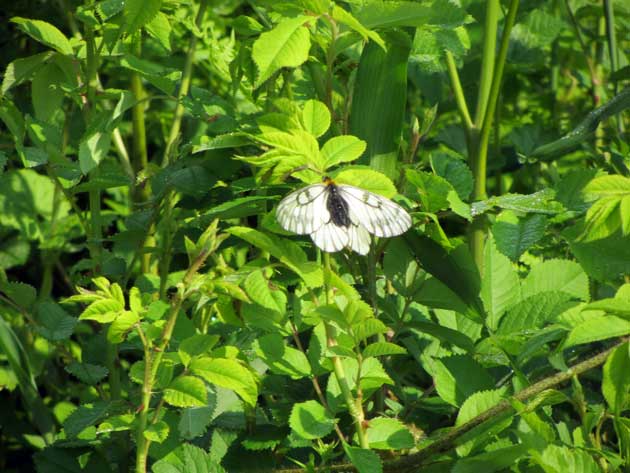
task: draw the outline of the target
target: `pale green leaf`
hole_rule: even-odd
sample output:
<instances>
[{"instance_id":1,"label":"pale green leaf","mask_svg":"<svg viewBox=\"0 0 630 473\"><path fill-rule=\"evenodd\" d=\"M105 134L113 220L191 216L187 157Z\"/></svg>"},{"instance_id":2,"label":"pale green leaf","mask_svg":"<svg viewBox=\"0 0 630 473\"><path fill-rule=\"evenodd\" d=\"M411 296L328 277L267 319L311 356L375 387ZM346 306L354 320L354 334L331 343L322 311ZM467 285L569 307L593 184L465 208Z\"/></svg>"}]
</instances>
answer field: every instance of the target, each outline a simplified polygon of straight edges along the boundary
<instances>
[{"instance_id":1,"label":"pale green leaf","mask_svg":"<svg viewBox=\"0 0 630 473\"><path fill-rule=\"evenodd\" d=\"M44 21L29 19L18 17L14 17L10 20L17 25L22 31L41 43L65 55L73 55L73 50L71 44L67 37L55 26Z\"/></svg>"},{"instance_id":2,"label":"pale green leaf","mask_svg":"<svg viewBox=\"0 0 630 473\"><path fill-rule=\"evenodd\" d=\"M543 262L532 267L529 273L522 283L522 290L524 298L532 296L544 292L556 291L563 292L583 301L588 301L590 298L588 278L581 266L574 261L557 259L551 259Z\"/></svg>"},{"instance_id":3,"label":"pale green leaf","mask_svg":"<svg viewBox=\"0 0 630 473\"><path fill-rule=\"evenodd\" d=\"M125 33L131 35L144 26L153 20L158 13L162 5L162 0L125 0L124 7Z\"/></svg>"},{"instance_id":4,"label":"pale green leaf","mask_svg":"<svg viewBox=\"0 0 630 473\"><path fill-rule=\"evenodd\" d=\"M582 322L573 328L567 337L563 346L564 348L568 348L572 346L613 338L630 334L630 321L614 316L610 315L608 316L594 316Z\"/></svg>"},{"instance_id":5,"label":"pale green leaf","mask_svg":"<svg viewBox=\"0 0 630 473\"><path fill-rule=\"evenodd\" d=\"M248 404L253 407L256 403L258 394L258 385L255 375L238 361L233 359L201 357L193 360L189 366L190 372L201 377L210 383L233 390Z\"/></svg>"},{"instance_id":6,"label":"pale green leaf","mask_svg":"<svg viewBox=\"0 0 630 473\"><path fill-rule=\"evenodd\" d=\"M617 414L623 411L627 406L630 399L630 378L627 373L630 373L630 345L626 342L618 346L609 356L603 368L602 393L612 411Z\"/></svg>"},{"instance_id":7,"label":"pale green leaf","mask_svg":"<svg viewBox=\"0 0 630 473\"><path fill-rule=\"evenodd\" d=\"M325 168L329 168L342 163L351 162L357 159L362 155L366 148L366 143L356 137L349 135L341 135L329 139L323 146L321 150Z\"/></svg>"},{"instance_id":8,"label":"pale green leaf","mask_svg":"<svg viewBox=\"0 0 630 473\"><path fill-rule=\"evenodd\" d=\"M396 188L393 183L388 177L381 173L367 168L359 167L349 167L334 175L335 181L342 184L349 184L369 191L390 198L397 194Z\"/></svg>"},{"instance_id":9,"label":"pale green leaf","mask_svg":"<svg viewBox=\"0 0 630 473\"><path fill-rule=\"evenodd\" d=\"M570 302L571 297L567 293L555 291L549 292L542 292L532 296L525 298L516 305L509 309L506 315L502 318L501 323L498 329L498 334L507 334L534 331L542 327L547 323L552 321L559 315L575 303Z\"/></svg>"},{"instance_id":10,"label":"pale green leaf","mask_svg":"<svg viewBox=\"0 0 630 473\"><path fill-rule=\"evenodd\" d=\"M365 358L370 357L374 357L390 355L402 355L407 354L407 350L400 346L390 342L375 342L368 345L363 349L362 354Z\"/></svg>"},{"instance_id":11,"label":"pale green leaf","mask_svg":"<svg viewBox=\"0 0 630 473\"><path fill-rule=\"evenodd\" d=\"M170 430L169 426L166 422L162 421L158 421L148 426L147 428L143 433L144 437L152 442L161 443L167 439Z\"/></svg>"},{"instance_id":12,"label":"pale green leaf","mask_svg":"<svg viewBox=\"0 0 630 473\"><path fill-rule=\"evenodd\" d=\"M370 418L367 431L367 435L370 448L376 449L393 450L409 449L414 447L414 440L413 436L407 427L399 420L391 418L382 417Z\"/></svg>"},{"instance_id":13,"label":"pale green leaf","mask_svg":"<svg viewBox=\"0 0 630 473\"><path fill-rule=\"evenodd\" d=\"M114 299L102 299L94 302L87 307L80 315L79 320L93 320L100 323L108 323L113 321L124 309L120 302Z\"/></svg>"},{"instance_id":14,"label":"pale green leaf","mask_svg":"<svg viewBox=\"0 0 630 473\"><path fill-rule=\"evenodd\" d=\"M164 390L163 397L166 402L177 407L190 407L203 406L206 404L207 396L205 383L200 379L194 376L184 376L176 377Z\"/></svg>"},{"instance_id":15,"label":"pale green leaf","mask_svg":"<svg viewBox=\"0 0 630 473\"><path fill-rule=\"evenodd\" d=\"M331 120L331 116L329 111L325 104L317 100L308 100L304 105L302 115L302 122L306 131L307 131L316 137L319 137L325 133L330 126Z\"/></svg>"}]
</instances>

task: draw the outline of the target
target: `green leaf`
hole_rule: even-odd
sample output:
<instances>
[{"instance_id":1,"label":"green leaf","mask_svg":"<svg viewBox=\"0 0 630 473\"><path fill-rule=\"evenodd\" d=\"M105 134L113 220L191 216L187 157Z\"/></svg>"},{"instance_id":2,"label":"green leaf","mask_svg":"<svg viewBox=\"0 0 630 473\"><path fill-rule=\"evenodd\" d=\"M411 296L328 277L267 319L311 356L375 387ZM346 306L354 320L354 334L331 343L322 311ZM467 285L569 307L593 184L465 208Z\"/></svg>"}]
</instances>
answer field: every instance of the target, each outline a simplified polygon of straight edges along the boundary
<instances>
[{"instance_id":1,"label":"green leaf","mask_svg":"<svg viewBox=\"0 0 630 473\"><path fill-rule=\"evenodd\" d=\"M343 446L346 453L353 465L355 466L358 473L382 473L383 471L382 459L374 452L368 449L358 447L354 447L344 443Z\"/></svg>"},{"instance_id":2,"label":"green leaf","mask_svg":"<svg viewBox=\"0 0 630 473\"><path fill-rule=\"evenodd\" d=\"M254 85L256 89L282 67L288 67L295 68L306 62L310 48L310 34L308 29L303 26L310 18L302 16L283 20L270 31L261 34L259 38L254 42L252 50L252 58L258 69L258 76Z\"/></svg>"},{"instance_id":3,"label":"green leaf","mask_svg":"<svg viewBox=\"0 0 630 473\"><path fill-rule=\"evenodd\" d=\"M131 35L154 19L160 9L162 4L162 0L125 0L124 7L125 33Z\"/></svg>"},{"instance_id":4,"label":"green leaf","mask_svg":"<svg viewBox=\"0 0 630 473\"><path fill-rule=\"evenodd\" d=\"M333 174L335 182L344 184L348 184L362 188L374 193L382 195L388 198L395 196L397 192L393 182L388 177L381 173L367 168L359 167L350 167L345 169L338 173Z\"/></svg>"},{"instance_id":5,"label":"green leaf","mask_svg":"<svg viewBox=\"0 0 630 473\"><path fill-rule=\"evenodd\" d=\"M166 422L162 421L158 421L148 426L146 430L143 433L144 437L149 440L153 442L160 443L164 442L167 438L170 430L169 426Z\"/></svg>"},{"instance_id":6,"label":"green leaf","mask_svg":"<svg viewBox=\"0 0 630 473\"><path fill-rule=\"evenodd\" d=\"M572 329L564 343L563 348L568 348L572 346L618 337L630 334L630 321L610 315L608 316L594 316L587 319L577 325Z\"/></svg>"},{"instance_id":7,"label":"green leaf","mask_svg":"<svg viewBox=\"0 0 630 473\"><path fill-rule=\"evenodd\" d=\"M64 97L64 93L60 85L65 82L65 74L55 63L48 63L37 70L33 77L31 86L32 104L35 111L35 115L37 119L45 122L50 120L55 112L59 112Z\"/></svg>"},{"instance_id":8,"label":"green leaf","mask_svg":"<svg viewBox=\"0 0 630 473\"><path fill-rule=\"evenodd\" d=\"M599 300L591 303L586 306L585 309L590 310L599 310L603 311L607 314L614 315L626 319L630 319L630 300L614 297L616 298L608 298Z\"/></svg>"},{"instance_id":9,"label":"green leaf","mask_svg":"<svg viewBox=\"0 0 630 473\"><path fill-rule=\"evenodd\" d=\"M274 289L270 288L270 282L264 275L262 270L254 270L246 278L244 282L244 288L251 300L256 303L270 310L284 314L286 310L286 295L278 289Z\"/></svg>"},{"instance_id":10,"label":"green leaf","mask_svg":"<svg viewBox=\"0 0 630 473\"><path fill-rule=\"evenodd\" d=\"M341 135L330 139L322 146L321 153L325 164L325 168L329 168L341 163L351 162L357 159L362 155L366 148L366 143L356 137L349 135Z\"/></svg>"},{"instance_id":11,"label":"green leaf","mask_svg":"<svg viewBox=\"0 0 630 473\"><path fill-rule=\"evenodd\" d=\"M396 419L383 417L377 417L369 420L367 435L370 448L376 449L393 450L409 449L414 447L415 442L413 436L407 427L400 421Z\"/></svg>"},{"instance_id":12,"label":"green leaf","mask_svg":"<svg viewBox=\"0 0 630 473\"><path fill-rule=\"evenodd\" d=\"M170 36L172 31L172 27L169 21L169 16L161 12L158 12L153 19L146 23L145 27L147 32L167 51L171 51L171 47Z\"/></svg>"},{"instance_id":13,"label":"green leaf","mask_svg":"<svg viewBox=\"0 0 630 473\"><path fill-rule=\"evenodd\" d=\"M298 403L293 406L289 420L289 425L294 432L301 437L307 439L316 439L321 438L329 434L333 429L335 424L335 420L319 402L312 400L307 402Z\"/></svg>"},{"instance_id":14,"label":"green leaf","mask_svg":"<svg viewBox=\"0 0 630 473\"><path fill-rule=\"evenodd\" d=\"M15 59L14 61L10 62L5 71L0 90L1 94L4 95L12 88L19 85L23 82L30 80L36 72L52 58L54 53L49 51L31 56Z\"/></svg>"},{"instance_id":15,"label":"green leaf","mask_svg":"<svg viewBox=\"0 0 630 473\"><path fill-rule=\"evenodd\" d=\"M108 375L108 369L103 366L86 363L80 363L75 361L65 367L65 370L76 377L85 384L94 385L98 383Z\"/></svg>"},{"instance_id":16,"label":"green leaf","mask_svg":"<svg viewBox=\"0 0 630 473\"><path fill-rule=\"evenodd\" d=\"M384 38L387 45L386 50L374 42L370 42L364 47L360 58L351 102L352 106L349 118L349 129L351 133L367 143L367 148L359 164L369 164L371 168L384 174L391 179L398 179L397 165L399 148L406 108L407 88L407 67L411 45L411 41L408 35L401 31L392 31ZM361 20L361 24L367 24Z\"/></svg>"},{"instance_id":17,"label":"green leaf","mask_svg":"<svg viewBox=\"0 0 630 473\"><path fill-rule=\"evenodd\" d=\"M282 336L276 333L261 336L254 344L257 353L261 358L269 367L271 371L278 374L287 375L294 379L299 379L311 374L310 364L305 354L301 351L291 347L287 346Z\"/></svg>"},{"instance_id":18,"label":"green leaf","mask_svg":"<svg viewBox=\"0 0 630 473\"><path fill-rule=\"evenodd\" d=\"M374 2L367 3L357 14L358 19L368 28L386 28L407 26L414 27L429 25L438 26L444 28L450 28L463 24L466 19L466 12L458 5L447 0L434 0L430 2L417 3L408 1Z\"/></svg>"},{"instance_id":19,"label":"green leaf","mask_svg":"<svg viewBox=\"0 0 630 473\"><path fill-rule=\"evenodd\" d=\"M323 273L320 266L316 264L308 262L306 255L302 249L296 244L287 240L246 227L241 227L235 226L226 230L226 232L238 237L259 248L269 253L283 263L290 269L300 276L309 287L314 288L320 287L323 283Z\"/></svg>"},{"instance_id":20,"label":"green leaf","mask_svg":"<svg viewBox=\"0 0 630 473\"><path fill-rule=\"evenodd\" d=\"M153 473L226 473L219 463L213 459L209 453L198 447L189 443L179 443L177 448L171 447L168 455L153 464L152 469Z\"/></svg>"},{"instance_id":21,"label":"green leaf","mask_svg":"<svg viewBox=\"0 0 630 473\"><path fill-rule=\"evenodd\" d=\"M172 381L164 391L163 397L166 402L177 407L190 407L205 406L207 398L206 386L202 380L193 376L179 376Z\"/></svg>"},{"instance_id":22,"label":"green leaf","mask_svg":"<svg viewBox=\"0 0 630 473\"><path fill-rule=\"evenodd\" d=\"M513 261L517 261L522 254L541 239L547 225L547 216L539 214L531 214L521 217L511 211L504 211L499 214L492 227L492 231L498 249Z\"/></svg>"},{"instance_id":23,"label":"green leaf","mask_svg":"<svg viewBox=\"0 0 630 473\"><path fill-rule=\"evenodd\" d=\"M449 252L428 237L421 236L414 232L409 231L404 234L404 238L411 248L415 256L423 268L446 286L466 304L467 310L463 314L474 320L481 321L484 311L482 302L479 296L481 286L481 282L477 267L474 263L466 245L461 244Z\"/></svg>"},{"instance_id":24,"label":"green leaf","mask_svg":"<svg viewBox=\"0 0 630 473\"><path fill-rule=\"evenodd\" d=\"M128 333L136 324L140 320L138 314L132 311L123 310L116 318L109 327L107 334L107 339L110 343L115 344L122 343L125 339Z\"/></svg>"},{"instance_id":25,"label":"green leaf","mask_svg":"<svg viewBox=\"0 0 630 473\"><path fill-rule=\"evenodd\" d=\"M584 187L583 192L594 195L598 197L622 197L630 195L630 178L619 175L605 175L593 179Z\"/></svg>"},{"instance_id":26,"label":"green leaf","mask_svg":"<svg viewBox=\"0 0 630 473\"><path fill-rule=\"evenodd\" d=\"M370 357L376 357L390 355L402 355L407 354L407 350L400 346L393 343L387 342L376 342L368 345L363 349L362 354L365 358Z\"/></svg>"},{"instance_id":27,"label":"green leaf","mask_svg":"<svg viewBox=\"0 0 630 473\"><path fill-rule=\"evenodd\" d=\"M337 5L334 5L332 11L332 16L334 20L349 27L351 29L360 34L366 42L369 38L370 39L380 46L384 50L386 50L386 46L382 38L374 31L370 30L364 26L349 12Z\"/></svg>"},{"instance_id":28,"label":"green leaf","mask_svg":"<svg viewBox=\"0 0 630 473\"><path fill-rule=\"evenodd\" d=\"M110 402L104 402L100 401L92 404L83 404L76 409L63 423L63 427L68 438L75 438L82 432L89 427L93 426L103 418L108 412L111 406Z\"/></svg>"},{"instance_id":29,"label":"green leaf","mask_svg":"<svg viewBox=\"0 0 630 473\"><path fill-rule=\"evenodd\" d=\"M563 292L581 300L588 301L590 298L588 278L580 265L573 261L557 259L550 259L534 266L522 283L522 289L523 297L525 298L545 292L556 291Z\"/></svg>"},{"instance_id":30,"label":"green leaf","mask_svg":"<svg viewBox=\"0 0 630 473\"><path fill-rule=\"evenodd\" d=\"M201 357L193 360L189 366L190 372L201 377L210 383L233 390L248 404L253 407L256 403L258 394L258 388L257 381L253 373L242 365L236 360L232 359Z\"/></svg>"},{"instance_id":31,"label":"green leaf","mask_svg":"<svg viewBox=\"0 0 630 473\"><path fill-rule=\"evenodd\" d=\"M519 459L526 455L528 448L527 444L519 444L481 453L477 455L459 459L452 470L452 473L477 473L481 472L488 473L492 473L496 471L502 471L517 463Z\"/></svg>"},{"instance_id":32,"label":"green leaf","mask_svg":"<svg viewBox=\"0 0 630 473\"><path fill-rule=\"evenodd\" d=\"M213 419L216 408L216 394L212 398L214 401L213 406L193 407L182 410L180 421L178 425L178 429L180 436L184 439L191 440L204 434L207 428Z\"/></svg>"},{"instance_id":33,"label":"green leaf","mask_svg":"<svg viewBox=\"0 0 630 473\"><path fill-rule=\"evenodd\" d=\"M491 329L496 330L500 320L506 310L517 303L521 297L521 291L519 279L517 272L508 258L498 251L494 238L489 238L484 249L484 276L481 283L481 291L480 295L487 313L486 323Z\"/></svg>"},{"instance_id":34,"label":"green leaf","mask_svg":"<svg viewBox=\"0 0 630 473\"><path fill-rule=\"evenodd\" d=\"M42 302L37 308L37 322L38 324L37 331L49 340L56 342L69 339L72 334L74 327L77 323L77 319L69 315L66 311L62 309L60 305L53 302Z\"/></svg>"},{"instance_id":35,"label":"green leaf","mask_svg":"<svg viewBox=\"0 0 630 473\"><path fill-rule=\"evenodd\" d=\"M430 335L438 339L443 342L449 343L455 346L462 348L468 352L474 352L475 348L474 344L470 337L465 334L451 328L442 326L428 321L413 320L405 323L405 328L414 328L420 331L421 333Z\"/></svg>"},{"instance_id":36,"label":"green leaf","mask_svg":"<svg viewBox=\"0 0 630 473\"><path fill-rule=\"evenodd\" d=\"M207 354L216 344L220 338L218 335L200 334L196 334L183 340L178 347L178 354L184 366L188 366L192 358L200 355Z\"/></svg>"},{"instance_id":37,"label":"green leaf","mask_svg":"<svg viewBox=\"0 0 630 473\"><path fill-rule=\"evenodd\" d=\"M331 120L331 116L329 111L325 104L317 100L309 100L305 102L302 113L302 122L306 131L317 137L321 136L327 131L330 126Z\"/></svg>"},{"instance_id":38,"label":"green leaf","mask_svg":"<svg viewBox=\"0 0 630 473\"><path fill-rule=\"evenodd\" d=\"M460 439L464 441L457 448L457 452L459 456L467 456L476 446L487 442L495 435L509 427L512 422L512 413L505 416L497 416L479 425L466 434ZM501 402L507 393L507 388L488 390L476 392L470 395L463 403L458 413L455 425L458 426L462 425Z\"/></svg>"},{"instance_id":39,"label":"green leaf","mask_svg":"<svg viewBox=\"0 0 630 473\"><path fill-rule=\"evenodd\" d=\"M0 281L0 290L12 301L21 308L28 309L33 305L37 298L37 291L33 286L20 282L6 282Z\"/></svg>"},{"instance_id":40,"label":"green leaf","mask_svg":"<svg viewBox=\"0 0 630 473\"><path fill-rule=\"evenodd\" d=\"M456 191L460 198L465 201L469 198L473 188L473 178L471 170L462 159L452 156L444 152L435 152L431 154L431 164L435 174L447 180Z\"/></svg>"},{"instance_id":41,"label":"green leaf","mask_svg":"<svg viewBox=\"0 0 630 473\"><path fill-rule=\"evenodd\" d=\"M86 175L98 166L101 161L106 157L110 147L111 141L111 134L108 132L95 132L82 140L79 145L79 160L80 168L83 174Z\"/></svg>"},{"instance_id":42,"label":"green leaf","mask_svg":"<svg viewBox=\"0 0 630 473\"><path fill-rule=\"evenodd\" d=\"M552 321L565 310L576 303L570 302L571 297L567 293L556 291L542 292L524 299L516 305L512 307L502 319L497 333L502 334L507 334L525 332L536 330L543 327L546 323Z\"/></svg>"},{"instance_id":43,"label":"green leaf","mask_svg":"<svg viewBox=\"0 0 630 473\"><path fill-rule=\"evenodd\" d=\"M449 207L448 194L453 189L449 183L444 179L436 175L426 172L417 171L410 169L406 169L406 177L409 183L414 186L422 204L421 208L423 211L435 213Z\"/></svg>"},{"instance_id":44,"label":"green leaf","mask_svg":"<svg viewBox=\"0 0 630 473\"><path fill-rule=\"evenodd\" d=\"M630 371L630 344L627 342L618 346L609 356L603 368L602 393L612 411L617 415L625 409L630 399L630 377L627 376Z\"/></svg>"},{"instance_id":45,"label":"green leaf","mask_svg":"<svg viewBox=\"0 0 630 473\"><path fill-rule=\"evenodd\" d=\"M41 43L65 55L73 55L73 50L70 42L64 34L57 28L51 24L40 20L35 20L18 17L13 17L11 21L17 24L19 29Z\"/></svg>"},{"instance_id":46,"label":"green leaf","mask_svg":"<svg viewBox=\"0 0 630 473\"><path fill-rule=\"evenodd\" d=\"M595 460L587 452L577 449L572 449L566 446L548 445L542 453L533 452L532 458L533 462L541 466L545 471L554 472L568 472L593 473L600 473L602 471Z\"/></svg>"},{"instance_id":47,"label":"green leaf","mask_svg":"<svg viewBox=\"0 0 630 473\"><path fill-rule=\"evenodd\" d=\"M436 389L441 399L454 406L459 406L475 392L490 389L494 384L493 379L484 368L469 355L455 355L447 357L435 359L434 370L433 376Z\"/></svg>"},{"instance_id":48,"label":"green leaf","mask_svg":"<svg viewBox=\"0 0 630 473\"><path fill-rule=\"evenodd\" d=\"M512 210L518 212L528 213L557 214L563 210L563 206L558 202L554 200L555 196L555 192L551 189L544 189L529 195L515 194L505 194L500 196L492 197L486 200L473 203L471 207L473 215L479 215L484 213L497 207L503 209Z\"/></svg>"},{"instance_id":49,"label":"green leaf","mask_svg":"<svg viewBox=\"0 0 630 473\"><path fill-rule=\"evenodd\" d=\"M101 299L92 303L83 311L79 317L79 320L93 320L100 323L108 323L113 321L125 309L118 300L112 299Z\"/></svg>"}]
</instances>

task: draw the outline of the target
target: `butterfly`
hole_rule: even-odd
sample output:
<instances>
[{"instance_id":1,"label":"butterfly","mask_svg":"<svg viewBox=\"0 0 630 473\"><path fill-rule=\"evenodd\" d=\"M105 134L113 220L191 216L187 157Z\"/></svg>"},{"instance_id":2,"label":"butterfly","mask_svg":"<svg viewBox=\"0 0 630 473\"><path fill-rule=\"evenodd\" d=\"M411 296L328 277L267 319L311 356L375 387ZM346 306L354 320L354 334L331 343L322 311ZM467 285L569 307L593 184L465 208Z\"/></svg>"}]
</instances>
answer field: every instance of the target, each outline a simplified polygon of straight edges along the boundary
<instances>
[{"instance_id":1,"label":"butterfly","mask_svg":"<svg viewBox=\"0 0 630 473\"><path fill-rule=\"evenodd\" d=\"M280 202L276 211L276 217L283 229L298 234L309 234L316 245L325 252L337 252L347 247L362 255L368 254L371 240L370 233L379 237L390 237L399 235L410 229L412 222L410 215L399 205L384 197L354 186L336 183L328 177L324 177L323 182L307 186L291 193Z\"/></svg>"}]
</instances>

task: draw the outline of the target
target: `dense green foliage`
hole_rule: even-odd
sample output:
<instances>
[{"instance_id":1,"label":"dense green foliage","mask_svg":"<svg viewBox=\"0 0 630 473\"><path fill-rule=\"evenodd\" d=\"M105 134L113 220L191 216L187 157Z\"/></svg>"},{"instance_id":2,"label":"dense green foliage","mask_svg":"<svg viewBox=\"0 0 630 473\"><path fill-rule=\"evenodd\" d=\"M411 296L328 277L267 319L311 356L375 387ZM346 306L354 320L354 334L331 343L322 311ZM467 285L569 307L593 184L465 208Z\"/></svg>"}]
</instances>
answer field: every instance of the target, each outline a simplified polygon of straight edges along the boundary
<instances>
[{"instance_id":1,"label":"dense green foliage","mask_svg":"<svg viewBox=\"0 0 630 473\"><path fill-rule=\"evenodd\" d=\"M302 471L545 472L630 472L630 114L630 4L625 0L425 0L421 1L129 0L27 0L4 5L12 21L1 29L3 72L0 99L0 247L0 471L41 473ZM321 253L310 240L284 232L274 216L278 201L295 188L321 181L323 174L395 200L413 215L413 228L400 237L375 240L366 258L350 252Z\"/></svg>"}]
</instances>

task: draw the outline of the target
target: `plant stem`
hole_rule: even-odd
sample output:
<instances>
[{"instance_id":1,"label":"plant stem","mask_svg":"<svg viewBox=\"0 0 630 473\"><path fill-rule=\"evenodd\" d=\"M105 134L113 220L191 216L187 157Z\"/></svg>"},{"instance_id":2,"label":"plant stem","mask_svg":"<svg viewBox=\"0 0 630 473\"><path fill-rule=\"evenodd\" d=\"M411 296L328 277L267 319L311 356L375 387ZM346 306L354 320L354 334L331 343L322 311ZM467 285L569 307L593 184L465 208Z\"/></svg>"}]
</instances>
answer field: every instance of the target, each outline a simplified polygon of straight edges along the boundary
<instances>
[{"instance_id":1,"label":"plant stem","mask_svg":"<svg viewBox=\"0 0 630 473\"><path fill-rule=\"evenodd\" d=\"M493 72L489 90L487 96L485 96L486 102L480 109L478 105L475 124L481 129L477 137L474 128L469 141L469 147L473 152L471 159L474 179L473 200L482 200L487 198L486 182L488 147L493 120L498 99L508 50L510 33L514 24L520 0L511 0L508 12L505 21L499 52L492 68ZM485 243L486 227L484 218L476 218L471 227L471 252L478 267L483 268L483 248ZM488 61L495 61L494 51L484 48L484 64ZM485 65L482 69L482 83L479 87L484 90L487 86L484 82L484 71L490 67ZM492 16L496 22L498 18L498 12L488 12L486 26L488 26L488 16ZM488 3L488 10L492 9L493 1ZM483 110L483 117L479 123L481 110ZM496 24L489 31L496 31ZM486 53L492 56L486 57Z\"/></svg>"},{"instance_id":2,"label":"plant stem","mask_svg":"<svg viewBox=\"0 0 630 473\"><path fill-rule=\"evenodd\" d=\"M446 59L447 67L452 89L454 94L458 109L467 133L468 134L474 125L470 115L461 83L454 58L451 52L447 50L446 53Z\"/></svg>"},{"instance_id":3,"label":"plant stem","mask_svg":"<svg viewBox=\"0 0 630 473\"><path fill-rule=\"evenodd\" d=\"M359 441L359 444L362 448L369 449L369 444L366 430L363 425L365 417L360 397L356 399L352 395L341 359L334 355L332 358L334 373L345 401L348 407L348 410L353 420ZM323 256L325 271L324 287L326 304L330 303L329 293L331 288L329 286L329 279L331 272L330 257L329 253L324 252ZM332 347L337 345L334 326L325 322L325 328L327 340L327 346ZM357 377L357 386L360 381Z\"/></svg>"},{"instance_id":4,"label":"plant stem","mask_svg":"<svg viewBox=\"0 0 630 473\"><path fill-rule=\"evenodd\" d=\"M190 38L179 90L177 97L177 103L172 124L166 144L162 162L162 166L165 167L171 162L171 155L180 131L182 119L184 114L183 98L188 94L192 76L192 69L196 50L197 36L194 32ZM195 21L196 28L200 28L208 2L208 0L201 0Z\"/></svg>"},{"instance_id":5,"label":"plant stem","mask_svg":"<svg viewBox=\"0 0 630 473\"><path fill-rule=\"evenodd\" d=\"M488 0L486 3L486 14L484 28L484 40L480 82L475 117L475 126L480 129L486 113L495 65L496 43L500 9L500 4L499 0Z\"/></svg>"}]
</instances>

